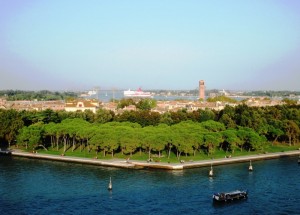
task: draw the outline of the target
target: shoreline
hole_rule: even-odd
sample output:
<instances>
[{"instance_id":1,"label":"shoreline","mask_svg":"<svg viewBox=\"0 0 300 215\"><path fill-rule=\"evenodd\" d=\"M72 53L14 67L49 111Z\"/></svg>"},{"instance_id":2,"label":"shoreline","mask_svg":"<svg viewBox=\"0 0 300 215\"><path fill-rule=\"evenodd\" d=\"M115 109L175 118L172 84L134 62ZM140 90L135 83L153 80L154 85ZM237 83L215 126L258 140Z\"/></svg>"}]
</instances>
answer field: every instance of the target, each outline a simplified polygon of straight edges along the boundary
<instances>
[{"instance_id":1,"label":"shoreline","mask_svg":"<svg viewBox=\"0 0 300 215\"><path fill-rule=\"evenodd\" d=\"M211 159L199 161L190 161L182 163L177 163L175 164L163 162L152 162L133 160L125 161L127 160L119 159L104 160L98 159L84 158L68 156L52 155L37 153L24 152L20 151L12 150L10 155L15 156L24 157L36 159L51 160L64 162L68 162L86 164L97 165L102 166L122 168L139 169L143 169L147 168L154 169L177 170L182 170L192 168L207 167L213 165L223 165L235 163L249 162L249 161L274 159L283 157L287 157L300 155L300 150L262 154L225 158Z\"/></svg>"}]
</instances>

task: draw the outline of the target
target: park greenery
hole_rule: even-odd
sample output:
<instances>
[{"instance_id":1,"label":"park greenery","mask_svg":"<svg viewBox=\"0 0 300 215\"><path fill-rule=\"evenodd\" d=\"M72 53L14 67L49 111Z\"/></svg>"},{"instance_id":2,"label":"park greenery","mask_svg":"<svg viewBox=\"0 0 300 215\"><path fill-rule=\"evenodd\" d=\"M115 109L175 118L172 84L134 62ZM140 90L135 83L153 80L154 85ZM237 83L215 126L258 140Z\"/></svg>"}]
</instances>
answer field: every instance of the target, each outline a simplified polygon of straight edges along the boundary
<instances>
[{"instance_id":1,"label":"park greenery","mask_svg":"<svg viewBox=\"0 0 300 215\"><path fill-rule=\"evenodd\" d=\"M242 153L264 153L269 152L281 146L289 149L299 148L300 126L300 112L299 105L289 105L258 107L250 107L244 104L240 104L235 107L227 106L221 111L207 109L194 111L188 111L184 109L172 112L172 111L161 114L151 111L152 99L138 103L139 110L133 111L125 111L119 114L100 108L95 114L91 111L79 112L54 111L49 109L42 111L32 111L0 110L0 136L1 146L16 147L30 151L34 150L39 152L103 158L123 158L130 157L138 159L149 159L154 157L159 160L179 160L184 159L195 160L201 157L206 158L228 155L238 155Z\"/></svg>"},{"instance_id":2,"label":"park greenery","mask_svg":"<svg viewBox=\"0 0 300 215\"><path fill-rule=\"evenodd\" d=\"M137 109L144 110L150 110L155 107L157 103L155 99L141 99L125 98L127 99L122 99L116 102L118 102L117 108L120 109L122 109L131 105L135 106Z\"/></svg>"},{"instance_id":3,"label":"park greenery","mask_svg":"<svg viewBox=\"0 0 300 215\"><path fill-rule=\"evenodd\" d=\"M237 103L237 100L233 99L223 95L219 96L213 97L211 97L207 99L207 102L222 102L233 103Z\"/></svg>"},{"instance_id":4,"label":"park greenery","mask_svg":"<svg viewBox=\"0 0 300 215\"><path fill-rule=\"evenodd\" d=\"M72 98L76 98L78 97L76 93L72 92L54 92L46 90L38 91L32 91L12 90L3 90L1 91L0 92L0 97L5 97L5 99L9 101L24 100L33 100L42 101L61 100L66 100Z\"/></svg>"}]
</instances>

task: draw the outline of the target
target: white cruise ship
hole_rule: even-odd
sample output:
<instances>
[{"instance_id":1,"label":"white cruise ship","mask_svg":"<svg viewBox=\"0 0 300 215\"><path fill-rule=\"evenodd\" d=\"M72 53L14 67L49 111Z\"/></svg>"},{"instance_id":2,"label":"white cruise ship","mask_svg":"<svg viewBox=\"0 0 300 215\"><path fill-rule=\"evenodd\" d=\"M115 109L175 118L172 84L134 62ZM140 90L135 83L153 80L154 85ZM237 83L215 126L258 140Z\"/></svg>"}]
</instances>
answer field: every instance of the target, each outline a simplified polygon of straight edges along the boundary
<instances>
[{"instance_id":1,"label":"white cruise ship","mask_svg":"<svg viewBox=\"0 0 300 215\"><path fill-rule=\"evenodd\" d=\"M124 96L127 97L134 97L147 98L151 98L153 97L151 93L150 92L146 92L142 91L142 89L140 88L136 91L131 91L130 89L125 91L124 92Z\"/></svg>"}]
</instances>

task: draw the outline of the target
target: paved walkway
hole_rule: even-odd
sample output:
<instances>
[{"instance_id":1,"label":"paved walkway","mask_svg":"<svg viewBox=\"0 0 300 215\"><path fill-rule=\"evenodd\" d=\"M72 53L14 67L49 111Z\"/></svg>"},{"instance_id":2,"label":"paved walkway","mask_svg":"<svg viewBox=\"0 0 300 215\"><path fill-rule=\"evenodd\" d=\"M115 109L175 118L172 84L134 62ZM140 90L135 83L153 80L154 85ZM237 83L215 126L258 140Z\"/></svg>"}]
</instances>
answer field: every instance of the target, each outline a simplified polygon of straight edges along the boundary
<instances>
[{"instance_id":1,"label":"paved walkway","mask_svg":"<svg viewBox=\"0 0 300 215\"><path fill-rule=\"evenodd\" d=\"M213 165L222 165L231 163L246 162L257 160L271 159L290 156L295 156L300 155L300 150L272 153L254 155L234 157L228 158L214 159L198 161L192 161L181 163L172 163L156 162L152 162L132 160L126 161L127 160L117 159L103 160L97 159L85 158L66 156L52 155L37 153L33 153L25 152L17 150L13 150L12 153L13 156L19 156L40 159L54 160L59 161L70 162L91 164L96 165L116 167L123 168L132 168L136 169L143 168L152 168L174 170L181 170L187 168L192 168L208 166Z\"/></svg>"},{"instance_id":2,"label":"paved walkway","mask_svg":"<svg viewBox=\"0 0 300 215\"><path fill-rule=\"evenodd\" d=\"M126 168L134 168L134 164L127 163L125 160L118 159L106 160L93 159L89 158L84 158L68 156L53 155L38 153L28 153L30 152L15 151L15 150L11 152L13 156L18 156L31 158L42 159L60 161L68 162L81 163L91 164L105 166L119 167Z\"/></svg>"}]
</instances>

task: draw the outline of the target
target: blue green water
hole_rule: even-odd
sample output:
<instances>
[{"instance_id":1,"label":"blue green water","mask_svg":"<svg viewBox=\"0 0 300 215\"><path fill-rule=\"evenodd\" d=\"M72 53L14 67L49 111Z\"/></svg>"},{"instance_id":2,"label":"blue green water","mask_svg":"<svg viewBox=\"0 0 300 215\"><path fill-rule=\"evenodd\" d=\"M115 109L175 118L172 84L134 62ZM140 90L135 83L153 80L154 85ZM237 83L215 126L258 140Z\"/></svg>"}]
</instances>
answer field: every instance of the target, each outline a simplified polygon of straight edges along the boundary
<instances>
[{"instance_id":1,"label":"blue green water","mask_svg":"<svg viewBox=\"0 0 300 215\"><path fill-rule=\"evenodd\" d=\"M47 161L13 157L0 157L0 214L300 214L300 167L297 163L297 157L293 157L253 162L254 172L248 172L248 163L242 163L214 167L215 177L211 180L208 176L209 168L188 169L181 171L147 170L139 170L123 169ZM248 189L249 193L248 199L224 204L213 204L211 195L215 192L236 190L234 189ZM106 189L111 176L114 189L110 192Z\"/></svg>"}]
</instances>

